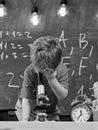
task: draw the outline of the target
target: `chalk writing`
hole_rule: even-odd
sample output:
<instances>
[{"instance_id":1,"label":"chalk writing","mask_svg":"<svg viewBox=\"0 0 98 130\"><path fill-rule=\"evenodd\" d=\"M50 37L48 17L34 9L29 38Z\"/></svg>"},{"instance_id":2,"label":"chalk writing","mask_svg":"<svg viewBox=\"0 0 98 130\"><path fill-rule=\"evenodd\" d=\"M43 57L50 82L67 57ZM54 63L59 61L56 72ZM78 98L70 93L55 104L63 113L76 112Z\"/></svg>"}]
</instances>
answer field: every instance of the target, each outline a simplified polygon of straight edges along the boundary
<instances>
[{"instance_id":1,"label":"chalk writing","mask_svg":"<svg viewBox=\"0 0 98 130\"><path fill-rule=\"evenodd\" d=\"M0 38L2 38L3 31L0 31Z\"/></svg>"},{"instance_id":2,"label":"chalk writing","mask_svg":"<svg viewBox=\"0 0 98 130\"><path fill-rule=\"evenodd\" d=\"M85 58L86 57L82 57L81 61L80 59L79 71L79 77L81 74L82 69L88 67L88 66L82 64L86 62L83 62Z\"/></svg>"},{"instance_id":3,"label":"chalk writing","mask_svg":"<svg viewBox=\"0 0 98 130\"><path fill-rule=\"evenodd\" d=\"M8 31L2 31L1 29L0 33L0 37L2 40L3 36L10 36L14 38L19 37L23 37L31 39L33 38L30 32L28 31L22 32L24 33L13 30L12 32L7 30Z\"/></svg>"},{"instance_id":4,"label":"chalk writing","mask_svg":"<svg viewBox=\"0 0 98 130\"><path fill-rule=\"evenodd\" d=\"M6 35L10 35L9 31L6 31Z\"/></svg>"},{"instance_id":5,"label":"chalk writing","mask_svg":"<svg viewBox=\"0 0 98 130\"><path fill-rule=\"evenodd\" d=\"M31 32L24 32L25 35L26 33L27 38L33 38L30 33Z\"/></svg>"},{"instance_id":6,"label":"chalk writing","mask_svg":"<svg viewBox=\"0 0 98 130\"><path fill-rule=\"evenodd\" d=\"M96 69L98 72L98 62L96 65Z\"/></svg>"},{"instance_id":7,"label":"chalk writing","mask_svg":"<svg viewBox=\"0 0 98 130\"><path fill-rule=\"evenodd\" d=\"M30 49L31 43L28 43L28 42L25 44L21 42L22 43L16 42L14 39L13 42L10 42L9 40L5 42L5 39L4 42L2 38L6 35L6 36L10 35L14 38L19 37L24 37L28 39L32 39L33 38L30 32L28 31L22 32L24 33L18 32L14 30L11 32L7 30L8 31L2 31L1 29L0 34L0 39L1 37L0 46L0 60L4 62L6 60L7 60L12 57L15 61L16 59L21 58L28 58L29 56L29 51L27 51ZM28 48L29 46L29 49Z\"/></svg>"},{"instance_id":8,"label":"chalk writing","mask_svg":"<svg viewBox=\"0 0 98 130\"><path fill-rule=\"evenodd\" d=\"M17 45L18 49L23 49L23 46L19 44Z\"/></svg>"},{"instance_id":9,"label":"chalk writing","mask_svg":"<svg viewBox=\"0 0 98 130\"><path fill-rule=\"evenodd\" d=\"M63 42L65 49L66 47L66 41L69 39L65 39L64 36L64 30L62 30L61 35L59 39L59 42Z\"/></svg>"},{"instance_id":10,"label":"chalk writing","mask_svg":"<svg viewBox=\"0 0 98 130\"><path fill-rule=\"evenodd\" d=\"M78 90L77 94L83 96L84 88L83 84L79 90Z\"/></svg>"},{"instance_id":11,"label":"chalk writing","mask_svg":"<svg viewBox=\"0 0 98 130\"><path fill-rule=\"evenodd\" d=\"M1 40L0 45L0 49L2 50L4 49L2 48L7 49L7 42L3 43Z\"/></svg>"},{"instance_id":12,"label":"chalk writing","mask_svg":"<svg viewBox=\"0 0 98 130\"><path fill-rule=\"evenodd\" d=\"M15 60L16 58L17 60L17 54L18 53L14 52L12 54Z\"/></svg>"},{"instance_id":13,"label":"chalk writing","mask_svg":"<svg viewBox=\"0 0 98 130\"><path fill-rule=\"evenodd\" d=\"M85 49L87 46L88 45L88 41L85 38L86 38L86 35L84 33L80 33L80 35L79 35L79 47L80 49ZM85 44L84 43L85 43ZM84 44L84 45L83 44ZM83 45L83 46L82 46Z\"/></svg>"},{"instance_id":14,"label":"chalk writing","mask_svg":"<svg viewBox=\"0 0 98 130\"><path fill-rule=\"evenodd\" d=\"M92 54L94 48L92 44L91 49L89 55L90 58Z\"/></svg>"},{"instance_id":15,"label":"chalk writing","mask_svg":"<svg viewBox=\"0 0 98 130\"><path fill-rule=\"evenodd\" d=\"M64 30L62 30L59 41L64 43L63 44L63 45L65 49L65 54L67 55L62 57L62 62L66 65L70 65L71 67L72 61L72 56L77 53L77 56L81 56L79 58L80 62L78 62L77 66L78 64L78 74L80 77L82 73L82 69L84 69L88 67L88 64L87 66L86 61L88 61L90 57L91 59L92 54L94 50L94 45L90 45L87 43L89 43L86 38L86 34L84 33L80 33L79 36L79 47L78 52L74 51L76 47L74 47L74 43L72 46L68 46L67 42L68 42L69 39L67 38L65 38L64 34ZM75 74L75 70L74 69L70 69L72 70L72 75ZM70 50L68 54L68 52L69 48ZM86 52L87 50L88 48L88 52ZM97 46L97 41L96 44ZM67 50L67 54L66 52ZM68 59L69 57L69 61Z\"/></svg>"},{"instance_id":16,"label":"chalk writing","mask_svg":"<svg viewBox=\"0 0 98 130\"><path fill-rule=\"evenodd\" d=\"M72 77L75 73L75 70L72 70L72 75L71 73Z\"/></svg>"},{"instance_id":17,"label":"chalk writing","mask_svg":"<svg viewBox=\"0 0 98 130\"><path fill-rule=\"evenodd\" d=\"M23 58L27 58L28 56L28 52L25 52L21 54Z\"/></svg>"},{"instance_id":18,"label":"chalk writing","mask_svg":"<svg viewBox=\"0 0 98 130\"><path fill-rule=\"evenodd\" d=\"M90 74L90 82L92 79L92 74Z\"/></svg>"},{"instance_id":19,"label":"chalk writing","mask_svg":"<svg viewBox=\"0 0 98 130\"><path fill-rule=\"evenodd\" d=\"M1 61L5 59L7 59L12 56L14 59L20 58L22 56L24 58L25 58L29 57L29 53L28 48L30 49L30 43L26 44L26 45L14 43L14 42L9 43L1 41L0 46L0 59ZM7 53L8 50L8 55ZM9 51L10 49L10 53Z\"/></svg>"},{"instance_id":20,"label":"chalk writing","mask_svg":"<svg viewBox=\"0 0 98 130\"><path fill-rule=\"evenodd\" d=\"M17 36L21 37L23 34L21 32L17 32Z\"/></svg>"},{"instance_id":21,"label":"chalk writing","mask_svg":"<svg viewBox=\"0 0 98 130\"><path fill-rule=\"evenodd\" d=\"M14 83L15 76L14 72L9 72L8 71L7 76L11 76L10 77L8 84L8 87L19 88L22 86L12 84ZM21 74L18 76L22 79L24 79L24 76Z\"/></svg>"},{"instance_id":22,"label":"chalk writing","mask_svg":"<svg viewBox=\"0 0 98 130\"><path fill-rule=\"evenodd\" d=\"M76 85L82 85L79 89L77 93L76 99L77 98L81 96L85 98L87 98L87 93L90 93L86 91L84 94L84 89L85 87L89 87L90 86L86 86L85 82L87 82L86 79L87 78L89 78L88 85L89 83L91 84L93 80L95 80L93 76L92 72L96 69L97 72L98 68L98 62L96 63L97 62L92 63L92 56L93 56L92 54L97 57L96 54L95 54L98 47L97 48L98 42L98 41L92 41L95 39L90 40L90 44L85 33L80 33L79 36L77 36L75 43L76 44L72 43L70 45L70 38L66 38L64 34L64 29L61 33L60 38L61 45L63 42L63 51L64 53L62 58L62 62L67 66L71 73L70 73L73 77L75 76L80 77L80 81L78 82L81 83ZM89 77L86 77L84 82L84 79L82 83L83 74L84 75L86 75L86 73L89 73ZM97 68L91 68L90 69L90 64L94 64L93 66ZM76 77L75 81L77 79ZM65 48L65 52L64 50ZM77 89L77 86L76 87ZM88 89L89 91L89 88Z\"/></svg>"},{"instance_id":23,"label":"chalk writing","mask_svg":"<svg viewBox=\"0 0 98 130\"><path fill-rule=\"evenodd\" d=\"M19 88L21 86L13 85L12 84L12 83L14 79L15 76L13 72L8 72L7 75L11 75L11 77L8 84L8 87L12 87Z\"/></svg>"},{"instance_id":24,"label":"chalk writing","mask_svg":"<svg viewBox=\"0 0 98 130\"><path fill-rule=\"evenodd\" d=\"M13 43L11 43L12 49L16 49L15 44Z\"/></svg>"},{"instance_id":25,"label":"chalk writing","mask_svg":"<svg viewBox=\"0 0 98 130\"><path fill-rule=\"evenodd\" d=\"M24 77L21 73L20 76L23 80L24 78Z\"/></svg>"},{"instance_id":26,"label":"chalk writing","mask_svg":"<svg viewBox=\"0 0 98 130\"><path fill-rule=\"evenodd\" d=\"M15 39L16 35L16 31L13 31L12 34L12 35Z\"/></svg>"},{"instance_id":27,"label":"chalk writing","mask_svg":"<svg viewBox=\"0 0 98 130\"><path fill-rule=\"evenodd\" d=\"M72 47L69 55L71 56L73 52L74 48L75 47Z\"/></svg>"},{"instance_id":28,"label":"chalk writing","mask_svg":"<svg viewBox=\"0 0 98 130\"><path fill-rule=\"evenodd\" d=\"M85 99L89 99L87 95L86 94L85 92L84 94L84 86L82 85L78 91L76 96L75 99L72 100L71 105L71 106L77 103L82 100L83 101Z\"/></svg>"}]
</instances>

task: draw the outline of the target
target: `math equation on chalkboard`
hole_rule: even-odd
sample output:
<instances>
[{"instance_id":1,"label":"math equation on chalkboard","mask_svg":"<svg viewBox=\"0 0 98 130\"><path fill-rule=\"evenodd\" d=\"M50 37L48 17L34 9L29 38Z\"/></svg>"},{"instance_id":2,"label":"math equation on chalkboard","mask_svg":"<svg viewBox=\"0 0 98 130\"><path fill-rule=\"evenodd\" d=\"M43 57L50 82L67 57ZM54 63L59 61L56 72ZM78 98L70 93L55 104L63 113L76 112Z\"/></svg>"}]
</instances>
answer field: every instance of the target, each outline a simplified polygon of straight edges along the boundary
<instances>
[{"instance_id":1,"label":"math equation on chalkboard","mask_svg":"<svg viewBox=\"0 0 98 130\"><path fill-rule=\"evenodd\" d=\"M29 42L31 41L29 40L30 38L32 43L32 38L33 38L30 33L31 32L25 32L23 33L14 31L10 33L9 31L3 32L4 31L0 31L0 61L4 61L3 62L6 60L12 59L16 60L20 58L20 59L23 58L27 58L29 57L29 53L30 45L33 44ZM6 37L10 36L12 37L10 39Z\"/></svg>"}]
</instances>

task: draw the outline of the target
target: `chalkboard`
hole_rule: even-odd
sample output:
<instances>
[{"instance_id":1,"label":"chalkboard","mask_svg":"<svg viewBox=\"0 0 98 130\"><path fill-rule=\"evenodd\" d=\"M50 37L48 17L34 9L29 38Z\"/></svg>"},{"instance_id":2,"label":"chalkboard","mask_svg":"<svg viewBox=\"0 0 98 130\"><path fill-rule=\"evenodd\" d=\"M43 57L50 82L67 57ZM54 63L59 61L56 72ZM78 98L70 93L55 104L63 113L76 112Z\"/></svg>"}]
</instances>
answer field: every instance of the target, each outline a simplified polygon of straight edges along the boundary
<instances>
[{"instance_id":1,"label":"chalkboard","mask_svg":"<svg viewBox=\"0 0 98 130\"><path fill-rule=\"evenodd\" d=\"M30 46L34 40L40 36L50 35L59 37L59 41L62 47L63 54L62 61L67 67L69 71L69 93L67 98L59 103L59 107L62 112L62 114L69 114L71 109L71 103L75 97L76 98L79 95L85 95L91 98L92 92L93 91L89 89L94 85L92 84L98 80L98 69L97 71L98 63L98 41L97 36L95 37L94 38L93 33L81 32L80 32L76 35L66 35L64 31L65 30L58 30L56 33L52 32L41 32L34 35L28 31L20 32L18 32L14 30L10 32L11 31L2 31L1 29L0 34L0 109L12 109L16 106L15 105L18 95L18 93L22 86L22 82L24 77L23 74L24 70L30 63L29 53L30 51Z\"/></svg>"}]
</instances>

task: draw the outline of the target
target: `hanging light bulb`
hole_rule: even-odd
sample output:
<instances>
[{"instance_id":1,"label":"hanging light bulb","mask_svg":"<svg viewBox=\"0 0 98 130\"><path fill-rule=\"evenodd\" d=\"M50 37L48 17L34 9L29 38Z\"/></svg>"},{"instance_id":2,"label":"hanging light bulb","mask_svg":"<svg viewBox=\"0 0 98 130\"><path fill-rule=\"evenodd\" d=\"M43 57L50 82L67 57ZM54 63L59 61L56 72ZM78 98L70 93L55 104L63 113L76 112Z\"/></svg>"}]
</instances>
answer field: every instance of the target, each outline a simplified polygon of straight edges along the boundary
<instances>
[{"instance_id":1,"label":"hanging light bulb","mask_svg":"<svg viewBox=\"0 0 98 130\"><path fill-rule=\"evenodd\" d=\"M62 17L66 16L69 12L68 9L67 5L67 1L66 0L62 0L60 4L61 4L61 5L58 10L58 15Z\"/></svg>"},{"instance_id":2,"label":"hanging light bulb","mask_svg":"<svg viewBox=\"0 0 98 130\"><path fill-rule=\"evenodd\" d=\"M32 13L30 17L30 21L34 26L35 24L35 26L39 24L40 20L40 17L38 13L37 7L36 6L32 8Z\"/></svg>"},{"instance_id":3,"label":"hanging light bulb","mask_svg":"<svg viewBox=\"0 0 98 130\"><path fill-rule=\"evenodd\" d=\"M7 10L5 6L3 5L5 5L5 1L3 0L0 2L0 17L3 17L7 15Z\"/></svg>"}]
</instances>

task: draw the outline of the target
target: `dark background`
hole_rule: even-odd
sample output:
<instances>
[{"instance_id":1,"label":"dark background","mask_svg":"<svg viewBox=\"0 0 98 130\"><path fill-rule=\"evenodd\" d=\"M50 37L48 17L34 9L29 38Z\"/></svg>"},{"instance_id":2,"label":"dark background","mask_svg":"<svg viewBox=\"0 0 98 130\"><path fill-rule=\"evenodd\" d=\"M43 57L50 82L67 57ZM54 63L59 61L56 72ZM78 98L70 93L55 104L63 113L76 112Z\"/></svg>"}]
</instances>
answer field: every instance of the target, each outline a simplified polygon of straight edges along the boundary
<instances>
[{"instance_id":1,"label":"dark background","mask_svg":"<svg viewBox=\"0 0 98 130\"><path fill-rule=\"evenodd\" d=\"M71 102L80 94L84 95L85 93L89 98L93 94L92 90L88 89L93 87L94 82L98 81L98 71L96 66L98 65L98 20L97 16L98 10L98 0L68 0L69 15L61 18L57 15L57 11L60 5L60 0L37 0L37 4L39 12L42 18L40 23L37 27L30 24L29 17L31 13L32 5L31 0L6 0L6 6L8 10L8 13L6 17L0 19L0 110L9 110L14 109L15 105L18 95L18 93L21 87L23 79L23 72L27 65L30 64L29 54L30 46L35 39L41 36L51 35L54 36L59 37L63 52L63 56L62 61L67 65L69 72L69 94L66 100L61 101L58 105L62 112L62 115L70 115L71 106Z\"/></svg>"}]
</instances>

